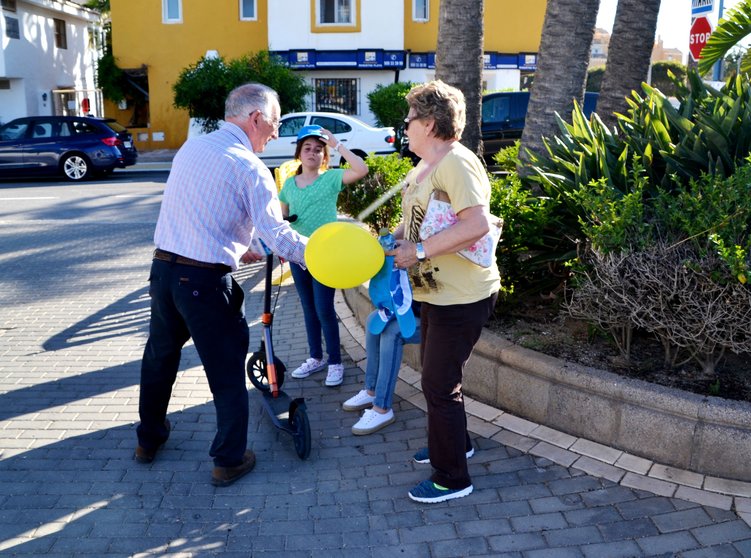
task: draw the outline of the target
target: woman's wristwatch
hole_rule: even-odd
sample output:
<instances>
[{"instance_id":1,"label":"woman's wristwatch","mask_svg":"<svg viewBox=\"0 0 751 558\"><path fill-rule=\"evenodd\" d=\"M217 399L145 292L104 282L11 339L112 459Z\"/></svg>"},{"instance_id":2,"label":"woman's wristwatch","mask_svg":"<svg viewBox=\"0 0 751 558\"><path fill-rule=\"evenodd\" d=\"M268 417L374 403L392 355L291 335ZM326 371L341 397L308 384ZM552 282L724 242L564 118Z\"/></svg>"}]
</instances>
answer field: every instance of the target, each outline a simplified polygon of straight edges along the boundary
<instances>
[{"instance_id":1,"label":"woman's wristwatch","mask_svg":"<svg viewBox=\"0 0 751 558\"><path fill-rule=\"evenodd\" d=\"M415 246L416 250L416 256L419 262L423 262L427 258L426 253L423 246L421 242L417 242Z\"/></svg>"}]
</instances>

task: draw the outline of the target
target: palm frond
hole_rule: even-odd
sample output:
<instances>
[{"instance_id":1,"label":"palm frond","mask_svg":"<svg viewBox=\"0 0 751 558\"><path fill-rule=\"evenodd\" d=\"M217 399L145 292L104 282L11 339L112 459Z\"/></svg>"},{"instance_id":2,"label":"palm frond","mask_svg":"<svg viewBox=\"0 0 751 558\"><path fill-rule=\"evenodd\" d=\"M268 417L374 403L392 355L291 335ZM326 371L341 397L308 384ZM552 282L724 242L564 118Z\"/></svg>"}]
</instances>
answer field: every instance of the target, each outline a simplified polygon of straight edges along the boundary
<instances>
[{"instance_id":1,"label":"palm frond","mask_svg":"<svg viewBox=\"0 0 751 558\"><path fill-rule=\"evenodd\" d=\"M699 74L706 74L715 63L723 59L726 54L743 39L751 33L751 0L745 0L730 10L726 18L721 19L716 29L711 35L706 45L702 50L698 66Z\"/></svg>"}]
</instances>

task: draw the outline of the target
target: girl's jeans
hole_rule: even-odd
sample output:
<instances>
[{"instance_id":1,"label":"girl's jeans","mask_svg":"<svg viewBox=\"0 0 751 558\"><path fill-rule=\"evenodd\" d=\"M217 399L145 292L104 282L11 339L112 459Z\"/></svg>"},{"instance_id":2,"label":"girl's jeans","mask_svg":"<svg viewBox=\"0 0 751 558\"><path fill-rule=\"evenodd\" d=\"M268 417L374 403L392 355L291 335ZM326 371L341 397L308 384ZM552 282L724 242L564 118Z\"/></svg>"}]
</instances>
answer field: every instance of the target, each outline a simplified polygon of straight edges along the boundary
<instances>
[{"instance_id":1,"label":"girl's jeans","mask_svg":"<svg viewBox=\"0 0 751 558\"><path fill-rule=\"evenodd\" d=\"M334 305L335 289L325 286L313 278L309 271L294 263L290 262L290 268L301 303L303 311L310 357L318 359L323 359L322 342L322 332L326 343L326 348L328 355L328 364L341 364L341 354L339 328Z\"/></svg>"},{"instance_id":2,"label":"girl's jeans","mask_svg":"<svg viewBox=\"0 0 751 558\"><path fill-rule=\"evenodd\" d=\"M371 334L366 326L366 343L367 363L365 373L365 389L375 392L374 405L384 409L391 409L392 405L393 395L403 353L403 345L409 343L420 343L420 329L419 322L413 335L407 339L403 338L397 321L393 319L386 326L380 335Z\"/></svg>"}]
</instances>

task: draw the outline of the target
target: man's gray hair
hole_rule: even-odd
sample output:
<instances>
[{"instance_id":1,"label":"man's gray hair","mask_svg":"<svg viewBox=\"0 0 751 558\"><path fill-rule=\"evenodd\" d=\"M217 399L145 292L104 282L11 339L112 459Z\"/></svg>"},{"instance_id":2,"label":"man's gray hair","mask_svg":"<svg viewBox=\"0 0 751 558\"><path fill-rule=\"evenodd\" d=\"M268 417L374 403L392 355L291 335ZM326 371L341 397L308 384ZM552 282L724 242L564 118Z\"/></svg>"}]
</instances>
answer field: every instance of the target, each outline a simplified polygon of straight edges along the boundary
<instances>
[{"instance_id":1,"label":"man's gray hair","mask_svg":"<svg viewBox=\"0 0 751 558\"><path fill-rule=\"evenodd\" d=\"M273 99L278 103L279 99L277 92L270 87L257 83L249 83L240 86L231 91L228 96L225 103L225 120L234 117L243 117L259 109L267 119L270 117L269 112Z\"/></svg>"}]
</instances>

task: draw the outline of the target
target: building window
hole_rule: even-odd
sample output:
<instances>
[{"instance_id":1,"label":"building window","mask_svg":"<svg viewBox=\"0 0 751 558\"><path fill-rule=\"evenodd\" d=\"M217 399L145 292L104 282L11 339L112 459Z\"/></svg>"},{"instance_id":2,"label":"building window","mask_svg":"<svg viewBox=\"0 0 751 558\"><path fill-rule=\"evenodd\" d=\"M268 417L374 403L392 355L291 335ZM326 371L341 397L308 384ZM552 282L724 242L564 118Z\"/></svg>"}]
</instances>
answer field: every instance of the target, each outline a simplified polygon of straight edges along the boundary
<instances>
[{"instance_id":1,"label":"building window","mask_svg":"<svg viewBox=\"0 0 751 558\"><path fill-rule=\"evenodd\" d=\"M5 16L5 22L6 32L5 30L6 37L13 39L20 39L20 32L19 23L18 19L13 17Z\"/></svg>"},{"instance_id":2,"label":"building window","mask_svg":"<svg viewBox=\"0 0 751 558\"><path fill-rule=\"evenodd\" d=\"M9 11L15 12L17 8L16 7L16 0L1 0L0 6L1 4L2 9Z\"/></svg>"},{"instance_id":3,"label":"building window","mask_svg":"<svg viewBox=\"0 0 751 558\"><path fill-rule=\"evenodd\" d=\"M413 21L429 21L429 0L413 0Z\"/></svg>"},{"instance_id":4,"label":"building window","mask_svg":"<svg viewBox=\"0 0 751 558\"><path fill-rule=\"evenodd\" d=\"M354 23L354 0L320 0L319 17L320 24L345 24L350 25Z\"/></svg>"},{"instance_id":5,"label":"building window","mask_svg":"<svg viewBox=\"0 0 751 558\"><path fill-rule=\"evenodd\" d=\"M315 110L321 112L337 112L345 114L358 114L358 79L341 79L327 78L325 79L315 79L314 83L315 93Z\"/></svg>"},{"instance_id":6,"label":"building window","mask_svg":"<svg viewBox=\"0 0 751 558\"><path fill-rule=\"evenodd\" d=\"M67 35L65 21L58 19L54 19L55 42L57 49L67 49Z\"/></svg>"},{"instance_id":7,"label":"building window","mask_svg":"<svg viewBox=\"0 0 751 558\"><path fill-rule=\"evenodd\" d=\"M162 0L163 10L163 23L182 23L182 0Z\"/></svg>"},{"instance_id":8,"label":"building window","mask_svg":"<svg viewBox=\"0 0 751 558\"><path fill-rule=\"evenodd\" d=\"M256 0L239 0L240 16L240 20L257 20L256 11Z\"/></svg>"}]
</instances>

